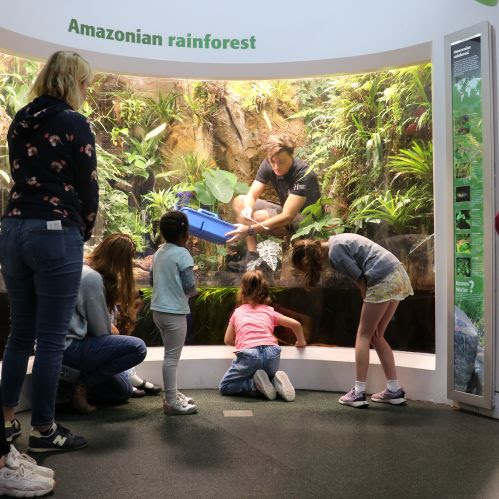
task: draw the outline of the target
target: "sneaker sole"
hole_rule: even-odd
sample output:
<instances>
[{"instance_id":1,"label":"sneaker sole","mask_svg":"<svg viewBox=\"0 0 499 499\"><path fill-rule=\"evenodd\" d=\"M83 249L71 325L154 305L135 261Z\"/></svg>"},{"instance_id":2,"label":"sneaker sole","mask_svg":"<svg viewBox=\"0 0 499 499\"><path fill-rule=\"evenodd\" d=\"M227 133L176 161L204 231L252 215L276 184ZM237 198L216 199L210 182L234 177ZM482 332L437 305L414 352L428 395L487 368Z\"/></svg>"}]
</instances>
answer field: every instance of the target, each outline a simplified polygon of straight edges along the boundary
<instances>
[{"instance_id":1,"label":"sneaker sole","mask_svg":"<svg viewBox=\"0 0 499 499\"><path fill-rule=\"evenodd\" d=\"M285 401L290 402L294 401L296 396L294 387L293 386L287 375L284 371L277 371L274 378L274 386L277 394L281 396Z\"/></svg>"},{"instance_id":2,"label":"sneaker sole","mask_svg":"<svg viewBox=\"0 0 499 499\"><path fill-rule=\"evenodd\" d=\"M53 447L49 448L41 447L36 447L28 446L28 451L31 452L35 453L54 452L67 452L79 450L84 448L88 446L88 442L86 442L86 443L79 446L75 446L70 448L57 448Z\"/></svg>"},{"instance_id":3,"label":"sneaker sole","mask_svg":"<svg viewBox=\"0 0 499 499\"><path fill-rule=\"evenodd\" d=\"M196 414L198 411L198 409L196 408L194 409L190 409L187 411L168 411L164 410L164 414L167 415L171 415L175 416L186 415Z\"/></svg>"},{"instance_id":4,"label":"sneaker sole","mask_svg":"<svg viewBox=\"0 0 499 499\"><path fill-rule=\"evenodd\" d=\"M408 401L404 398L390 399L383 400L385 399L379 399L371 398L372 402L389 404L394 405L400 405L408 403L406 402Z\"/></svg>"},{"instance_id":5,"label":"sneaker sole","mask_svg":"<svg viewBox=\"0 0 499 499\"><path fill-rule=\"evenodd\" d=\"M266 372L262 370L258 370L255 374L253 380L254 380L255 388L261 393L269 400L276 400L276 391L273 384L269 381Z\"/></svg>"},{"instance_id":6,"label":"sneaker sole","mask_svg":"<svg viewBox=\"0 0 499 499\"><path fill-rule=\"evenodd\" d=\"M346 402L341 400L337 401L342 405L349 406L356 408L361 408L370 406L368 405L370 404L366 401L348 402Z\"/></svg>"},{"instance_id":7,"label":"sneaker sole","mask_svg":"<svg viewBox=\"0 0 499 499\"><path fill-rule=\"evenodd\" d=\"M44 489L34 491L26 490L14 490L6 488L0 488L0 495L4 495L14 497L35 497L42 496L48 494L54 490L54 486L51 486Z\"/></svg>"}]
</instances>

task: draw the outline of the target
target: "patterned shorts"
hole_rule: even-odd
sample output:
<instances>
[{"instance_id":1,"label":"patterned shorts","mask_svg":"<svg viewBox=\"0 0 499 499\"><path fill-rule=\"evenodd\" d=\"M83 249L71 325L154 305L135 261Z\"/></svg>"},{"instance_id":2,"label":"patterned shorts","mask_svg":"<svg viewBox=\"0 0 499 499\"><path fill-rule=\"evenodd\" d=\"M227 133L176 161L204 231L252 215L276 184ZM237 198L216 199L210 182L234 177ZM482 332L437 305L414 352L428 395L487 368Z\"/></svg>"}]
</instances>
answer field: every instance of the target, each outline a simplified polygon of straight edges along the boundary
<instances>
[{"instance_id":1,"label":"patterned shorts","mask_svg":"<svg viewBox=\"0 0 499 499\"><path fill-rule=\"evenodd\" d=\"M396 267L390 274L377 284L367 288L366 295L364 301L370 303L381 303L393 300L400 301L404 299L408 296L414 294L409 278L405 269L402 264Z\"/></svg>"}]
</instances>

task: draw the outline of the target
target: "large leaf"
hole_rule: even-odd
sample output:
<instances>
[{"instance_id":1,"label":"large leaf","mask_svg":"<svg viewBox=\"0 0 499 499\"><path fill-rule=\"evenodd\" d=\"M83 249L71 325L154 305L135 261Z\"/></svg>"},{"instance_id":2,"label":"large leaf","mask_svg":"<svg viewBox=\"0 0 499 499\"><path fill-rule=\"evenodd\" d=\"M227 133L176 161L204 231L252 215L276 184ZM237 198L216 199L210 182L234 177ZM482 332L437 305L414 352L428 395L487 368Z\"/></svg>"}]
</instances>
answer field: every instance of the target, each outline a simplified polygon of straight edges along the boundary
<instances>
[{"instance_id":1,"label":"large leaf","mask_svg":"<svg viewBox=\"0 0 499 499\"><path fill-rule=\"evenodd\" d=\"M234 192L234 188L237 182L237 177L230 172L222 170L209 170L204 173L206 184L212 195L219 201L223 203L227 203L232 199Z\"/></svg>"}]
</instances>

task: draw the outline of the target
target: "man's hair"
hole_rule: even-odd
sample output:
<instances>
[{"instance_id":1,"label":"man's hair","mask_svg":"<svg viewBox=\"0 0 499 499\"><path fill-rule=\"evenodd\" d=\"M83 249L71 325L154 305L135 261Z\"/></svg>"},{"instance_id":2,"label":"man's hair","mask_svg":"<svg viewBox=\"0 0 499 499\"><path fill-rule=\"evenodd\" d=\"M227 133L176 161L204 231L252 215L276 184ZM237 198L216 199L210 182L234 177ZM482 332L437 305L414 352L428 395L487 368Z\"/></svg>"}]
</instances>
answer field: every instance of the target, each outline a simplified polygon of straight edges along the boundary
<instances>
[{"instance_id":1,"label":"man's hair","mask_svg":"<svg viewBox=\"0 0 499 499\"><path fill-rule=\"evenodd\" d=\"M295 147L296 145L289 135L283 133L281 134L270 135L263 147L266 153L267 157L270 157L281 152L286 152L293 157Z\"/></svg>"}]
</instances>

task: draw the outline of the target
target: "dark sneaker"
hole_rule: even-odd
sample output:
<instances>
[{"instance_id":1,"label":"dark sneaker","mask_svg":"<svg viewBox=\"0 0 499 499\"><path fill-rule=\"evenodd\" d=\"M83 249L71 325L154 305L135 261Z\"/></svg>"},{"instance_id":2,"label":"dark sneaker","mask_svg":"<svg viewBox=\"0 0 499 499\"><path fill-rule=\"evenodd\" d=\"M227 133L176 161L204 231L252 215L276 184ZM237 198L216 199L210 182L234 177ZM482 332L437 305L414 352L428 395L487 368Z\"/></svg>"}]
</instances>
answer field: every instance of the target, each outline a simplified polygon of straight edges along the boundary
<instances>
[{"instance_id":1,"label":"dark sneaker","mask_svg":"<svg viewBox=\"0 0 499 499\"><path fill-rule=\"evenodd\" d=\"M386 389L381 392L373 394L371 397L372 402L385 403L395 405L405 404L407 401L405 397L405 391L401 388L395 392L392 392L386 388Z\"/></svg>"},{"instance_id":2,"label":"dark sneaker","mask_svg":"<svg viewBox=\"0 0 499 499\"><path fill-rule=\"evenodd\" d=\"M260 369L255 372L253 378L253 382L256 390L263 394L268 400L275 400L276 396L276 390L273 384L271 383L267 374L264 370Z\"/></svg>"},{"instance_id":3,"label":"dark sneaker","mask_svg":"<svg viewBox=\"0 0 499 499\"><path fill-rule=\"evenodd\" d=\"M88 442L84 437L75 435L68 429L59 424L54 422L51 431L48 435L44 435L36 430L32 429L29 439L29 445L28 450L31 452L51 452L77 450L87 446Z\"/></svg>"},{"instance_id":4,"label":"dark sneaker","mask_svg":"<svg viewBox=\"0 0 499 499\"><path fill-rule=\"evenodd\" d=\"M5 423L5 438L8 443L12 443L14 439L21 435L22 432L21 427L20 421L14 418L12 421L8 422Z\"/></svg>"},{"instance_id":5,"label":"dark sneaker","mask_svg":"<svg viewBox=\"0 0 499 499\"><path fill-rule=\"evenodd\" d=\"M339 403L343 405L348 405L356 408L365 407L369 405L366 399L365 391L357 395L356 396L354 387L349 392L344 395L339 399Z\"/></svg>"},{"instance_id":6,"label":"dark sneaker","mask_svg":"<svg viewBox=\"0 0 499 499\"><path fill-rule=\"evenodd\" d=\"M246 272L248 269L248 264L251 268L253 262L255 262L259 257L258 252L248 251L244 257L240 260L236 262L235 261L227 263L227 269L230 271L242 273Z\"/></svg>"},{"instance_id":7,"label":"dark sneaker","mask_svg":"<svg viewBox=\"0 0 499 499\"><path fill-rule=\"evenodd\" d=\"M295 401L295 390L287 374L283 371L277 371L273 380L273 384L275 388L277 394L283 399L288 402Z\"/></svg>"}]
</instances>

